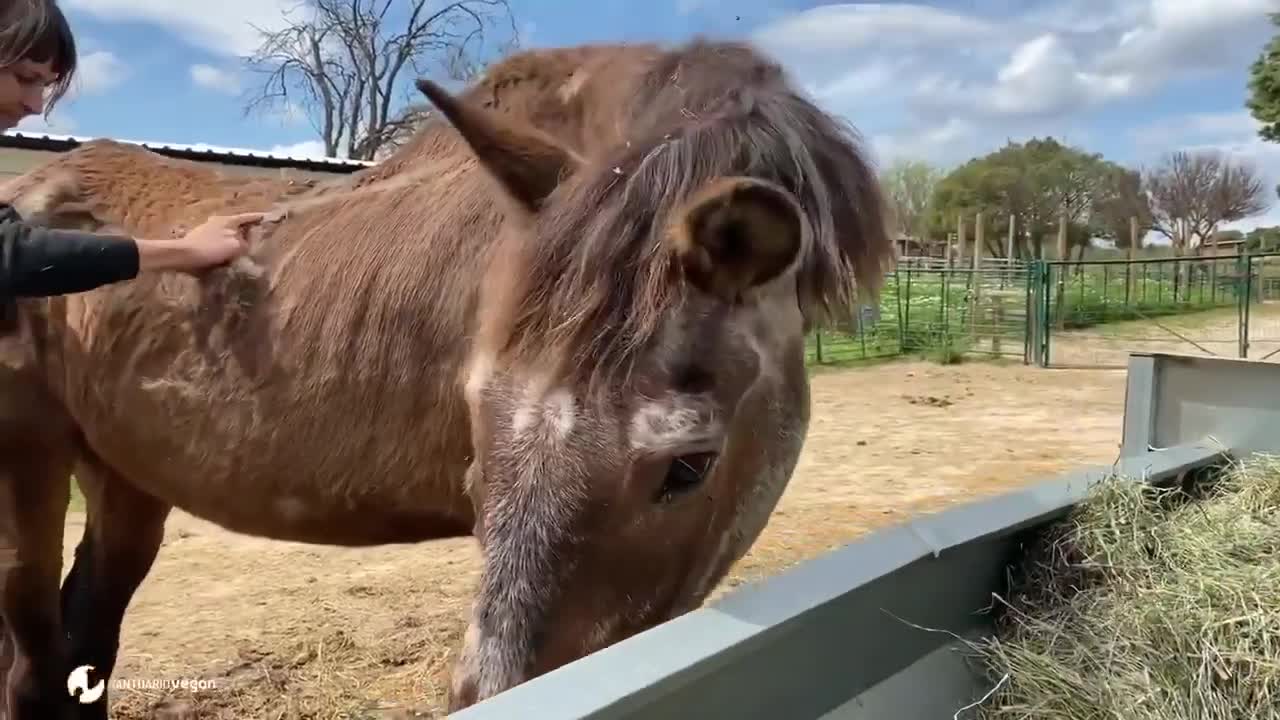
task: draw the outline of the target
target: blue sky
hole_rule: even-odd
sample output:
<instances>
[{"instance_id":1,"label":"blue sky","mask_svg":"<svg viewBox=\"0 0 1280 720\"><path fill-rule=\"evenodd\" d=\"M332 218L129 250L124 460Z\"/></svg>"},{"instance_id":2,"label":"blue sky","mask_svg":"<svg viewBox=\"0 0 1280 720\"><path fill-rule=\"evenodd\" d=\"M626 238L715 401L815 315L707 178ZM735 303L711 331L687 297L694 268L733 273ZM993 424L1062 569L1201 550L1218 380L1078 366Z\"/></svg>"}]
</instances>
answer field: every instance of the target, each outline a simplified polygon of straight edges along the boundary
<instances>
[{"instance_id":1,"label":"blue sky","mask_svg":"<svg viewBox=\"0 0 1280 720\"><path fill-rule=\"evenodd\" d=\"M864 134L881 165L908 156L948 167L1014 139L1050 135L1133 166L1155 161L1162 152L1182 148L1217 147L1258 164L1273 186L1280 182L1280 145L1261 142L1244 106L1248 66L1273 31L1264 13L1280 10L1280 0L956 0L922 3L822 3L794 0L510 0L527 47L611 41L678 41L697 34L751 40L780 60L823 106L846 117ZM251 22L268 27L281 22L281 11L300 0L62 0L81 44L84 69L76 94L56 110L50 122L31 118L21 129L129 139L317 153L316 133L305 119L284 112L244 116L243 95L256 79L239 71L238 57L256 46ZM1272 208L1265 214L1234 225L1280 224L1280 199L1271 194Z\"/></svg>"}]
</instances>

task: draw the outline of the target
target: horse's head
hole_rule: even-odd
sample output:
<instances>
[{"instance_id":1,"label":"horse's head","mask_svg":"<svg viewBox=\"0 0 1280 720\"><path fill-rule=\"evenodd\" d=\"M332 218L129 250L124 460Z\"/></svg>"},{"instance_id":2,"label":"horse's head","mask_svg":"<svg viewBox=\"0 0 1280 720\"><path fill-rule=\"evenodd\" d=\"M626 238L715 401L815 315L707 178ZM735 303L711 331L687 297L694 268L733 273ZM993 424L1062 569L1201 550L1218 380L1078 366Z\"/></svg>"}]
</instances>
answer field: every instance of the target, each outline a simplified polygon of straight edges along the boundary
<instances>
[{"instance_id":1,"label":"horse's head","mask_svg":"<svg viewBox=\"0 0 1280 720\"><path fill-rule=\"evenodd\" d=\"M806 269L831 259L814 252L814 216L836 203L867 198L828 187L809 213L787 185L787 174L811 170L749 145L778 138L775 132L729 138L708 128L617 150L617 155L587 162L535 129L459 101L424 80L418 85L453 125L512 205L481 288L476 340L462 381L470 411L474 456L466 478L486 565L455 677L450 707L464 707L698 606L760 533L799 459L810 403L804 361Z\"/></svg>"}]
</instances>

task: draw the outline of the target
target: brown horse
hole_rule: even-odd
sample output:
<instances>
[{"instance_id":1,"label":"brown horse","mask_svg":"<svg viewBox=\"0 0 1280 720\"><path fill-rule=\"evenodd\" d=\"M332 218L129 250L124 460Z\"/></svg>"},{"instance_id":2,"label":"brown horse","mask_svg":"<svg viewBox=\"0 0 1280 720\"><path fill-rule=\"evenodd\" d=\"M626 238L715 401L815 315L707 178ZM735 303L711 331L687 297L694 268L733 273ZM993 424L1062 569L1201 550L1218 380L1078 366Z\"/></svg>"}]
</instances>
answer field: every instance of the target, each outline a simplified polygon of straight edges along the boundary
<instances>
[{"instance_id":1,"label":"brown horse","mask_svg":"<svg viewBox=\"0 0 1280 720\"><path fill-rule=\"evenodd\" d=\"M70 175L84 205L40 208L53 224L85 221L153 235L216 211L275 209L281 213L255 231L250 259L200 277L152 276L74 296L19 303L18 327L3 343L0 370L0 533L15 557L3 571L0 601L13 655L6 700L10 719L105 716L105 702L80 707L67 699L67 670L84 663L110 674L125 609L157 553L167 512L174 506L238 532L296 541L354 546L419 541L473 533L484 551L482 578L454 678L450 709L462 708L697 606L762 531L798 460L810 411L802 340L811 323L851 308L855 290L875 291L892 251L877 183L851 132L796 92L778 66L746 46L699 41L665 51L648 46L523 52L457 99L425 80L418 85L449 122L429 121L412 143L381 167L295 194L279 181L217 181L213 173L100 142L75 151L16 183L10 194L20 205ZM87 495L88 526L58 603L61 538L72 470ZM509 113L487 95L505 71L533 86Z\"/></svg>"}]
</instances>

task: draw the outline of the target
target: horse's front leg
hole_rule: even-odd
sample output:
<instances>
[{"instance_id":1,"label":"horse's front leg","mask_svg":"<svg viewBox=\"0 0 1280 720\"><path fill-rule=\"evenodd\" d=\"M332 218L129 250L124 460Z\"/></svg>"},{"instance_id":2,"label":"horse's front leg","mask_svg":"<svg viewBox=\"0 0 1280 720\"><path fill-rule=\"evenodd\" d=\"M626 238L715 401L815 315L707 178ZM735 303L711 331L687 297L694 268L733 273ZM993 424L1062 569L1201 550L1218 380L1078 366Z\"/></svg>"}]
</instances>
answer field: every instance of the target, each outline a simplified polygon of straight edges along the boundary
<instances>
[{"instance_id":1,"label":"horse's front leg","mask_svg":"<svg viewBox=\"0 0 1280 720\"><path fill-rule=\"evenodd\" d=\"M58 598L64 525L70 490L70 476L75 450L69 434L41 431L0 422L0 609L11 655L4 691L5 720L61 720L74 717L74 701L67 692L68 648L61 621Z\"/></svg>"},{"instance_id":2,"label":"horse's front leg","mask_svg":"<svg viewBox=\"0 0 1280 720\"><path fill-rule=\"evenodd\" d=\"M99 461L89 458L76 468L76 477L86 496L87 520L83 538L75 551L75 559L62 588L62 620L71 640L70 653L73 666L91 665L93 681L101 680L104 684L103 696L95 702L79 705L79 720L104 720L108 719L109 693L104 690L115 670L122 623L131 598L150 570L162 543L165 523L171 507L127 484L116 472Z\"/></svg>"}]
</instances>

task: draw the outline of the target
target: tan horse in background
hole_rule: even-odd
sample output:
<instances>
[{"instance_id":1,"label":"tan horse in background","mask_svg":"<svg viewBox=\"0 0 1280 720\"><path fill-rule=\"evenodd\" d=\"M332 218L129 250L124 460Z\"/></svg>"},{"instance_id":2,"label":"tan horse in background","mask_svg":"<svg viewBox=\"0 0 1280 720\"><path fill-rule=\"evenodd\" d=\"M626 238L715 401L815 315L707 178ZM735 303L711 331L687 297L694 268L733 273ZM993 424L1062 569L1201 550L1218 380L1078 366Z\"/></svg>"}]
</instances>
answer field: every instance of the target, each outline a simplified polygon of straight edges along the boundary
<instances>
[{"instance_id":1,"label":"tan horse in background","mask_svg":"<svg viewBox=\"0 0 1280 720\"><path fill-rule=\"evenodd\" d=\"M450 708L465 707L697 606L759 535L789 479L803 442L810 408L802 338L828 311L849 311L855 288L875 292L892 250L875 176L848 131L796 92L776 65L742 45L697 42L672 49L606 46L527 52L510 59L457 99L425 80L418 85L450 122L430 121L407 147L380 167L303 191L279 181L217 180L216 173L107 143L89 144L20 179L6 198L56 224L89 224L154 235L218 211L279 210L254 233L251 258L202 276L145 277L79 295L19 303L17 328L0 345L0 487L4 488L0 534L16 556L0 577L10 651L7 704L9 720L105 717L106 702L76 706L64 688L69 668L86 663L110 674L126 607L154 561L169 508L176 507L236 532L286 540L351 546L413 542L474 533L484 553L482 579L454 677ZM87 531L58 599L62 536L72 470L87 495ZM530 88L509 104L495 88L514 77Z\"/></svg>"}]
</instances>

